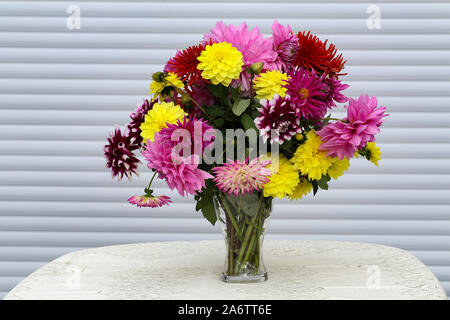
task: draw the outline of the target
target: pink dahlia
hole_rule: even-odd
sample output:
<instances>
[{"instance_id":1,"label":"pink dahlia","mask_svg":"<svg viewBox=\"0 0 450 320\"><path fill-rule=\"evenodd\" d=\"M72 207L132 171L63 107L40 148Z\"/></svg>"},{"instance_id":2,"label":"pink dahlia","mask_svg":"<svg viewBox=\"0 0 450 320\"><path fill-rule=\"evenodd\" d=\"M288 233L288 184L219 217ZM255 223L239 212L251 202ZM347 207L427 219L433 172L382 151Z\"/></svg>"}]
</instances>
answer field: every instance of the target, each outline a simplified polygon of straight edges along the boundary
<instances>
[{"instance_id":1,"label":"pink dahlia","mask_svg":"<svg viewBox=\"0 0 450 320\"><path fill-rule=\"evenodd\" d=\"M180 195L196 194L199 191L205 186L205 179L213 178L212 175L198 168L199 160L198 155L192 155L188 157L183 157L176 155L173 151L173 145L171 141L164 138L158 133L154 136L154 142L148 142L145 149L142 153L147 162L147 166L158 173L159 177L165 180L171 190L176 188Z\"/></svg>"},{"instance_id":2,"label":"pink dahlia","mask_svg":"<svg viewBox=\"0 0 450 320\"><path fill-rule=\"evenodd\" d=\"M272 25L272 36L273 40L274 50L278 55L275 62L277 65L278 69L284 71L282 72L287 72L292 69L299 47L298 39L296 35L294 35L289 24L285 27L278 23L276 20Z\"/></svg>"},{"instance_id":3,"label":"pink dahlia","mask_svg":"<svg viewBox=\"0 0 450 320\"><path fill-rule=\"evenodd\" d=\"M271 143L276 142L282 143L286 140L290 140L295 134L301 132L300 121L299 117L297 115L297 111L296 107L288 97L283 98L276 94L270 101L266 100L261 100L262 107L258 109L261 115L255 119L255 124L259 130L265 142L269 139Z\"/></svg>"},{"instance_id":4,"label":"pink dahlia","mask_svg":"<svg viewBox=\"0 0 450 320\"><path fill-rule=\"evenodd\" d=\"M129 136L123 135L120 129L116 128L114 132L107 139L107 143L104 147L104 155L106 159L106 167L111 169L112 178L117 177L119 181L125 176L131 180L132 174L138 174L137 170L139 161L132 151L137 149L136 145L131 142Z\"/></svg>"},{"instance_id":5,"label":"pink dahlia","mask_svg":"<svg viewBox=\"0 0 450 320\"><path fill-rule=\"evenodd\" d=\"M136 195L129 198L128 201L131 204L133 204L139 207L160 207L166 205L167 205L172 202L170 199L170 197L162 195L163 196L150 196L146 195L136 196Z\"/></svg>"},{"instance_id":6,"label":"pink dahlia","mask_svg":"<svg viewBox=\"0 0 450 320\"><path fill-rule=\"evenodd\" d=\"M271 170L265 167L271 163L271 160L262 161L256 158L251 161L247 158L243 163L238 160L234 161L229 160L229 162L221 166L215 167L212 169L215 173L215 177L213 180L217 183L217 187L223 192L230 194L232 193L236 196L240 194L250 193L261 189L263 185L269 181L268 177L272 174Z\"/></svg>"},{"instance_id":7,"label":"pink dahlia","mask_svg":"<svg viewBox=\"0 0 450 320\"><path fill-rule=\"evenodd\" d=\"M178 120L176 124L167 124L167 128L161 129L159 133L162 139L169 141L171 141L172 147L180 143L180 147L185 148L190 148L192 154L201 155L206 148L214 142L214 131L213 127L209 125L207 121L197 119L195 116L184 117L183 121Z\"/></svg>"},{"instance_id":8,"label":"pink dahlia","mask_svg":"<svg viewBox=\"0 0 450 320\"><path fill-rule=\"evenodd\" d=\"M343 84L335 78L322 78L322 85L323 83L322 91L325 95L321 99L325 103L327 108L336 107L336 103L343 103L349 99L344 95L341 92L350 86L346 84Z\"/></svg>"},{"instance_id":9,"label":"pink dahlia","mask_svg":"<svg viewBox=\"0 0 450 320\"><path fill-rule=\"evenodd\" d=\"M301 68L301 69L296 70L290 74L291 78L286 86L287 90L285 94L289 95L292 102L296 107L298 112L298 116L306 119L315 120L322 118L326 114L327 107L323 100L325 96L324 89L324 85L321 78L318 77L314 71L308 73L305 69Z\"/></svg>"},{"instance_id":10,"label":"pink dahlia","mask_svg":"<svg viewBox=\"0 0 450 320\"><path fill-rule=\"evenodd\" d=\"M335 123L330 123L317 132L321 137L323 142L319 149L328 151L327 155L331 157L338 157L342 160L345 156L349 159L353 157L356 150L364 147L369 142L375 141L374 135L380 131L380 127L383 121L382 118L387 116L385 107L377 107L377 101L376 97L370 97L367 95L362 95L357 99L349 99L349 104L346 108L348 117Z\"/></svg>"},{"instance_id":11,"label":"pink dahlia","mask_svg":"<svg viewBox=\"0 0 450 320\"><path fill-rule=\"evenodd\" d=\"M210 31L212 32L204 35L204 42L226 42L230 43L242 53L244 62L243 69L244 70L252 64L259 62L263 62L264 64L263 70L272 70L276 69L275 61L277 57L277 53L273 49L273 39L270 37L265 39L257 27L249 31L245 21L238 27L231 24L227 26L221 21ZM242 72L239 80L234 80L233 82L234 86L241 85L244 91L249 91L251 79L248 72Z\"/></svg>"}]
</instances>

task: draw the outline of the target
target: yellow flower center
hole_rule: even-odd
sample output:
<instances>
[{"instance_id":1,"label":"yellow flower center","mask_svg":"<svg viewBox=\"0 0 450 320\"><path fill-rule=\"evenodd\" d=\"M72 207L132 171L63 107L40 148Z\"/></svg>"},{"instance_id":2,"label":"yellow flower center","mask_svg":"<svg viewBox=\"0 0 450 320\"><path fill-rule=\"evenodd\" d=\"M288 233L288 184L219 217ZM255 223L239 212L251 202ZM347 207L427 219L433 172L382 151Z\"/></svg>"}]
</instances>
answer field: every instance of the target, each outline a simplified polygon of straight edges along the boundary
<instances>
[{"instance_id":1,"label":"yellow flower center","mask_svg":"<svg viewBox=\"0 0 450 320\"><path fill-rule=\"evenodd\" d=\"M304 99L307 99L309 95L309 93L308 89L304 88L303 88L299 90L299 94L302 96L303 96Z\"/></svg>"}]
</instances>

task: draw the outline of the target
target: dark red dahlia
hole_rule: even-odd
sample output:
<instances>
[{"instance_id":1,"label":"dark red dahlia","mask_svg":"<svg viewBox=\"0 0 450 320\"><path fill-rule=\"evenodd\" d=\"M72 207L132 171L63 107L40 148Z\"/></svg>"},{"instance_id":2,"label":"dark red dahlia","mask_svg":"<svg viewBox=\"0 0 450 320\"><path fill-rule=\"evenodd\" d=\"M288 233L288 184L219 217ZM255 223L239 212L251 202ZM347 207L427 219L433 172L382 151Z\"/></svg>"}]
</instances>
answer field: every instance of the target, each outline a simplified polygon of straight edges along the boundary
<instances>
[{"instance_id":1,"label":"dark red dahlia","mask_svg":"<svg viewBox=\"0 0 450 320\"><path fill-rule=\"evenodd\" d=\"M296 57L295 61L295 65L300 68L304 68L309 71L315 70L320 73L328 69L329 64L330 60L330 54L325 45L318 37L312 34L309 30L308 32L300 32L297 34L299 46Z\"/></svg>"},{"instance_id":2,"label":"dark red dahlia","mask_svg":"<svg viewBox=\"0 0 450 320\"><path fill-rule=\"evenodd\" d=\"M295 106L288 97L282 98L278 95L275 95L273 99L269 101L267 100L261 100L262 107L258 109L261 115L255 119L255 124L259 130L265 142L268 140L272 143L277 141L281 144L286 140L290 140L295 134L301 132L300 119L297 115L296 107Z\"/></svg>"},{"instance_id":3,"label":"dark red dahlia","mask_svg":"<svg viewBox=\"0 0 450 320\"><path fill-rule=\"evenodd\" d=\"M342 54L342 53L336 56L337 52L337 50L334 44L330 44L329 48L327 49L329 54L329 63L326 72L328 76L336 78L339 76L346 75L346 73L340 73L344 67L345 64L347 60L344 61ZM326 44L327 40L325 43Z\"/></svg>"},{"instance_id":4,"label":"dark red dahlia","mask_svg":"<svg viewBox=\"0 0 450 320\"><path fill-rule=\"evenodd\" d=\"M196 66L200 63L197 59L205 48L206 44L198 44L200 45L188 47L182 51L178 50L175 56L168 61L164 71L168 72L172 72L176 73L178 77L180 77L182 81L188 81L188 86L189 86L201 80L201 71Z\"/></svg>"},{"instance_id":5,"label":"dark red dahlia","mask_svg":"<svg viewBox=\"0 0 450 320\"><path fill-rule=\"evenodd\" d=\"M119 181L125 176L130 180L133 173L137 175L137 165L140 161L136 157L132 151L136 149L134 145L130 143L130 139L129 136L123 135L120 129L116 128L114 132L110 136L107 140L107 143L104 147L104 153L106 160L106 167L111 169L111 173L113 177L117 177Z\"/></svg>"},{"instance_id":6,"label":"dark red dahlia","mask_svg":"<svg viewBox=\"0 0 450 320\"><path fill-rule=\"evenodd\" d=\"M135 148L131 150L133 150L141 148L143 140L141 136L141 132L140 125L144 122L145 116L152 108L155 102L153 100L152 102L145 98L142 105L138 106L134 112L130 114L131 122L127 124L128 134L127 132L130 142L130 147Z\"/></svg>"}]
</instances>

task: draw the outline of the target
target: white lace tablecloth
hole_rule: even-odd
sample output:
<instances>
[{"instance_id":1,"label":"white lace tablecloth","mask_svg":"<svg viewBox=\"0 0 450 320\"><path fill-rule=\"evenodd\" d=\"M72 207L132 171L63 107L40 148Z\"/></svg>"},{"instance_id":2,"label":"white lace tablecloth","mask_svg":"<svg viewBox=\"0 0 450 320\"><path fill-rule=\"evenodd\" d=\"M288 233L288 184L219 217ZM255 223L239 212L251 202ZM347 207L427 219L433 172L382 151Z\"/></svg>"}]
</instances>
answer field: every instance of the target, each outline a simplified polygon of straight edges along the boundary
<instances>
[{"instance_id":1,"label":"white lace tablecloth","mask_svg":"<svg viewBox=\"0 0 450 320\"><path fill-rule=\"evenodd\" d=\"M315 241L266 240L264 244L264 258L269 276L268 282L253 284L226 284L219 280L225 254L224 241L176 242L161 242L112 246L82 250L65 255L44 266L27 277L8 294L4 299L446 299L446 294L433 274L423 263L406 251L396 248L379 245L347 242Z\"/></svg>"}]
</instances>

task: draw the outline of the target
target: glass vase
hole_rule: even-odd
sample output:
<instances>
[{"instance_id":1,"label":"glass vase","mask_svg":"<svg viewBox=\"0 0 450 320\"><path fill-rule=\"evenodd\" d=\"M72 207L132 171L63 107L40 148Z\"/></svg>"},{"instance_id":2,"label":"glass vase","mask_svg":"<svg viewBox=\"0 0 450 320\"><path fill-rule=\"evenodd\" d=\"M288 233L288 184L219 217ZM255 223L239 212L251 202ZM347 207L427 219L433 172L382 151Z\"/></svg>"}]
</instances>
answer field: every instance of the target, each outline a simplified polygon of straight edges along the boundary
<instances>
[{"instance_id":1,"label":"glass vase","mask_svg":"<svg viewBox=\"0 0 450 320\"><path fill-rule=\"evenodd\" d=\"M254 192L254 193L236 196L220 193L215 196L215 205L217 217L224 237L226 249L226 255L224 267L221 277L222 281L236 283L246 283L266 281L268 277L267 273L263 260L262 249L265 232L268 225L272 207L272 198L267 198L263 196L262 192Z\"/></svg>"}]
</instances>

